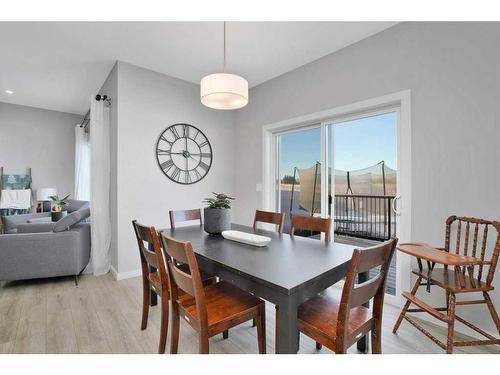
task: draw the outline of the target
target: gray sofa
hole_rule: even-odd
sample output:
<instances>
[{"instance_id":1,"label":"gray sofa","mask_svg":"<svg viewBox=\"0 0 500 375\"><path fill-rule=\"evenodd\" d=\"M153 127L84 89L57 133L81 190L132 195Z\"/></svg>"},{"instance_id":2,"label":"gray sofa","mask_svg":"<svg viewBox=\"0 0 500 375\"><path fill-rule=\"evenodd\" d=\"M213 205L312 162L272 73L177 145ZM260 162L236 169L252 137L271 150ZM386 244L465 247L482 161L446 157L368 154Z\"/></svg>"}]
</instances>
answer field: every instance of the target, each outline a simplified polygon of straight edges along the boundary
<instances>
[{"instance_id":1,"label":"gray sofa","mask_svg":"<svg viewBox=\"0 0 500 375\"><path fill-rule=\"evenodd\" d=\"M51 222L51 214L49 211L44 213L33 213L21 215L6 216L2 217L4 233L10 234L11 233L17 233L18 230L23 230L26 232L30 231L29 227L33 224L33 228L37 228L35 224L47 223L46 229L56 224ZM68 212L69 215L75 211L82 210L89 207L89 201L73 200L68 200L68 204L65 208Z\"/></svg>"},{"instance_id":2,"label":"gray sofa","mask_svg":"<svg viewBox=\"0 0 500 375\"><path fill-rule=\"evenodd\" d=\"M90 257L91 239L90 224L84 221L90 216L89 202L72 200L67 207L69 215L55 223L50 222L50 213L38 214L30 214L4 217L3 223L6 234L0 235L0 281L8 281L71 275L78 276L88 264Z\"/></svg>"}]
</instances>

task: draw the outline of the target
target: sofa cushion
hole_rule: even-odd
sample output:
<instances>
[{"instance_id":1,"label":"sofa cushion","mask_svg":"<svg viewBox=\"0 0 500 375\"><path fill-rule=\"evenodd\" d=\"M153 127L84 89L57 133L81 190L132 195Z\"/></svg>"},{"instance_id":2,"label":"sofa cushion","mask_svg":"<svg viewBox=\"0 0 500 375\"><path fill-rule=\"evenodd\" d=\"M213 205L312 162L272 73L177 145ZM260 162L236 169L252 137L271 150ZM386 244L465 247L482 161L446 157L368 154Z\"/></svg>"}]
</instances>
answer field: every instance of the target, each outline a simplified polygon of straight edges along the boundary
<instances>
[{"instance_id":1,"label":"sofa cushion","mask_svg":"<svg viewBox=\"0 0 500 375\"><path fill-rule=\"evenodd\" d=\"M22 223L17 226L17 233L35 233L52 232L55 225L56 224L50 221L49 222L27 223Z\"/></svg>"},{"instance_id":2,"label":"sofa cushion","mask_svg":"<svg viewBox=\"0 0 500 375\"><path fill-rule=\"evenodd\" d=\"M40 218L35 218L29 219L28 218L27 223L40 223L51 222L51 217L38 217Z\"/></svg>"},{"instance_id":3,"label":"sofa cushion","mask_svg":"<svg viewBox=\"0 0 500 375\"><path fill-rule=\"evenodd\" d=\"M56 222L53 229L54 232L61 232L66 230L70 227L78 223L82 220L82 215L81 211L74 211Z\"/></svg>"},{"instance_id":4,"label":"sofa cushion","mask_svg":"<svg viewBox=\"0 0 500 375\"><path fill-rule=\"evenodd\" d=\"M51 215L49 211L44 213L31 213L20 215L4 216L3 215L2 220L4 227L4 231L7 232L12 229L16 229L19 224L26 223L30 220L32 219L45 217L49 217L49 219Z\"/></svg>"}]
</instances>

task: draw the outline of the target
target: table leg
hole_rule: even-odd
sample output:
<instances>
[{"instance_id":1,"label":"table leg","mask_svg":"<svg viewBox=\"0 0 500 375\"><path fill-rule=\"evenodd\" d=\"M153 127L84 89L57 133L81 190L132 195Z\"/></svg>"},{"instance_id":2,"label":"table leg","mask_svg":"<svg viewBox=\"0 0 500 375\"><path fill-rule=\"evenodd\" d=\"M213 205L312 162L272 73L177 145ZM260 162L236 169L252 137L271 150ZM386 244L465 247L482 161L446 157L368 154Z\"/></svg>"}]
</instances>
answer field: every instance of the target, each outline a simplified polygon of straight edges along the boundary
<instances>
[{"instance_id":1,"label":"table leg","mask_svg":"<svg viewBox=\"0 0 500 375\"><path fill-rule=\"evenodd\" d=\"M150 306L156 306L157 304L157 295L155 291L154 291L152 287L150 287ZM150 272L152 273L157 272L157 269L151 266L150 267Z\"/></svg>"},{"instance_id":2,"label":"table leg","mask_svg":"<svg viewBox=\"0 0 500 375\"><path fill-rule=\"evenodd\" d=\"M357 341L357 350L365 353L368 352L368 338L365 334L361 339ZM358 284L362 283L368 280L369 279L369 275L368 271L363 273L359 273L358 276ZM362 305L366 307L369 308L369 302L366 303Z\"/></svg>"},{"instance_id":3,"label":"table leg","mask_svg":"<svg viewBox=\"0 0 500 375\"><path fill-rule=\"evenodd\" d=\"M297 326L297 304L289 298L280 304L277 310L278 317L277 322L279 321L279 328L277 324L279 339L279 346L276 351L278 354L297 354L299 347L299 338Z\"/></svg>"}]
</instances>

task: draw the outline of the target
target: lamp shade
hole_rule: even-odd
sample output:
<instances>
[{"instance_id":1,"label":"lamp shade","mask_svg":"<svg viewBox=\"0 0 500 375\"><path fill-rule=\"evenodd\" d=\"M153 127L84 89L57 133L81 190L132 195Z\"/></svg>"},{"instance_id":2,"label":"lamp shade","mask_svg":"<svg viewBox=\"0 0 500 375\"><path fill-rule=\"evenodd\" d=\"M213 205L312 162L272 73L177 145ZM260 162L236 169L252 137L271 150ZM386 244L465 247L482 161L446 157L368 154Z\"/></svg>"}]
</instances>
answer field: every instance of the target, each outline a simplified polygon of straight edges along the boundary
<instances>
[{"instance_id":1,"label":"lamp shade","mask_svg":"<svg viewBox=\"0 0 500 375\"><path fill-rule=\"evenodd\" d=\"M228 110L242 108L248 104L248 84L247 80L237 75L225 73L216 73L205 76L200 83L200 97L202 104L208 107L221 110Z\"/></svg>"},{"instance_id":2,"label":"lamp shade","mask_svg":"<svg viewBox=\"0 0 500 375\"><path fill-rule=\"evenodd\" d=\"M51 200L50 197L51 196L57 195L57 189L55 188L38 188L37 191L36 198L37 196L37 201L49 201Z\"/></svg>"}]
</instances>

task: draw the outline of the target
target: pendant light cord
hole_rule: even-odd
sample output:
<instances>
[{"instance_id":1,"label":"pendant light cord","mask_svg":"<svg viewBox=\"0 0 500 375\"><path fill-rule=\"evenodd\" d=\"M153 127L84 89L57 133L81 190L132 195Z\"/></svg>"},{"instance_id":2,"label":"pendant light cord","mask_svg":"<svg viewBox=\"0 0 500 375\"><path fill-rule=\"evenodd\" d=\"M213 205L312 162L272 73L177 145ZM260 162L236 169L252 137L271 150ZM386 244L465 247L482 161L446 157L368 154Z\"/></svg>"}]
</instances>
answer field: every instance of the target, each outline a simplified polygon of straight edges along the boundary
<instances>
[{"instance_id":1,"label":"pendant light cord","mask_svg":"<svg viewBox=\"0 0 500 375\"><path fill-rule=\"evenodd\" d=\"M224 56L223 69L223 73L225 73L226 69L226 21L224 21Z\"/></svg>"}]
</instances>

